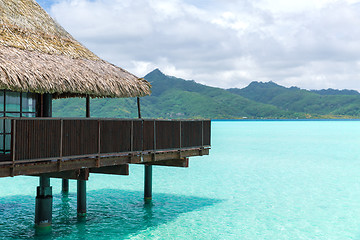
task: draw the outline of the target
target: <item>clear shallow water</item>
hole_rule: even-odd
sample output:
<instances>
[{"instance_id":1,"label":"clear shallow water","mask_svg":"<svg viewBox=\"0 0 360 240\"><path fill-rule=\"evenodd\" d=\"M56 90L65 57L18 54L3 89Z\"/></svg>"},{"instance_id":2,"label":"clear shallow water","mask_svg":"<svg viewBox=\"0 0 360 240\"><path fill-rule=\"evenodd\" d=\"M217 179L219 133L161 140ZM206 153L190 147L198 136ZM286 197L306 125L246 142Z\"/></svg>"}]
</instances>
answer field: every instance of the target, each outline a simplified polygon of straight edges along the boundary
<instances>
[{"instance_id":1,"label":"clear shallow water","mask_svg":"<svg viewBox=\"0 0 360 240\"><path fill-rule=\"evenodd\" d=\"M251 239L360 239L360 121L256 121L234 122L212 122L212 149L209 156L191 158L189 169L158 167L153 167L153 201L151 205L145 205L142 199L143 179L143 166L130 166L130 176L109 176L92 174L88 183L88 215L86 221L79 221L76 216L76 181L71 181L69 196L60 195L61 180L52 179L54 197L53 218L53 232L48 236L36 236L33 228L35 193L38 179L34 177L20 177L0 179L0 239Z\"/></svg>"}]
</instances>

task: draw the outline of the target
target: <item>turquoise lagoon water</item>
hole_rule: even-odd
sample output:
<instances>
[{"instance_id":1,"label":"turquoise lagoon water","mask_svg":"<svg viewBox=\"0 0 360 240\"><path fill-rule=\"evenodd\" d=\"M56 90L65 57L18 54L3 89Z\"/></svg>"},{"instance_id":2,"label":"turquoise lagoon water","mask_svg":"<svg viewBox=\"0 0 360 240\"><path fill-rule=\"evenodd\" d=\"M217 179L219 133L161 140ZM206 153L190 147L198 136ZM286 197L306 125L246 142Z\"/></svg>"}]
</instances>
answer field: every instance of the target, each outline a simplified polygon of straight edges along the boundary
<instances>
[{"instance_id":1,"label":"turquoise lagoon water","mask_svg":"<svg viewBox=\"0 0 360 240\"><path fill-rule=\"evenodd\" d=\"M53 208L53 229L50 235L42 236L36 235L33 227L35 195L38 179L34 177L20 177L0 179L0 239L196 239L360 239L360 121L217 121L212 123L212 148L209 156L191 158L190 167L186 169L178 168L154 167L153 178L153 204L143 204L143 166L130 166L130 176L109 176L92 174L88 183L88 215L85 222L76 218L76 181L71 181L69 196L62 196L60 192L61 181L52 179L54 197Z\"/></svg>"}]
</instances>

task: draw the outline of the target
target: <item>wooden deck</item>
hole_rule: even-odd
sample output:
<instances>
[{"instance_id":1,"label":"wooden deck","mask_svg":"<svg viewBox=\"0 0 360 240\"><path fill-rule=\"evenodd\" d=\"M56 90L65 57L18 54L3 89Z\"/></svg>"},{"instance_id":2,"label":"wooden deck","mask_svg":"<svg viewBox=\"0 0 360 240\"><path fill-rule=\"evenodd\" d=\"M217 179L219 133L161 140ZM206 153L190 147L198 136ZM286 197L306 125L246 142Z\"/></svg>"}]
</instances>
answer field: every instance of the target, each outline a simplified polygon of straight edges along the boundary
<instances>
[{"instance_id":1,"label":"wooden deck","mask_svg":"<svg viewBox=\"0 0 360 240\"><path fill-rule=\"evenodd\" d=\"M71 178L78 179L81 174L75 174L80 171L88 173L93 172L100 172L127 175L128 164L145 164L186 167L188 163L188 157L205 155L209 154L211 129L211 120L167 120L121 119L92 119L80 118L76 119L62 118L11 118L11 153L0 158L0 177L23 175L37 175L47 173L51 173L53 177ZM116 168L108 168L112 166L118 166Z\"/></svg>"}]
</instances>

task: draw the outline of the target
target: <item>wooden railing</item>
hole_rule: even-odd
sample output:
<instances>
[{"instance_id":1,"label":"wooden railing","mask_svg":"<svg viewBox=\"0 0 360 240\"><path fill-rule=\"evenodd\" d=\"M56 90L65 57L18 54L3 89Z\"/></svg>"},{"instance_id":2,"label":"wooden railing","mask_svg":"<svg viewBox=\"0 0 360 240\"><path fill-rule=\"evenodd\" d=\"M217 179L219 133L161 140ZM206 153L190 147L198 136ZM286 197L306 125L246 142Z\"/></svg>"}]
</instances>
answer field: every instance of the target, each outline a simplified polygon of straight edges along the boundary
<instances>
[{"instance_id":1,"label":"wooden railing","mask_svg":"<svg viewBox=\"0 0 360 240\"><path fill-rule=\"evenodd\" d=\"M11 118L11 151L10 155L12 162L26 162L57 159L65 159L97 156L116 155L121 153L142 152L146 151L151 152L156 151L192 148L202 148L210 146L210 134L211 124L210 120L155 120L133 119L71 119L49 118Z\"/></svg>"}]
</instances>

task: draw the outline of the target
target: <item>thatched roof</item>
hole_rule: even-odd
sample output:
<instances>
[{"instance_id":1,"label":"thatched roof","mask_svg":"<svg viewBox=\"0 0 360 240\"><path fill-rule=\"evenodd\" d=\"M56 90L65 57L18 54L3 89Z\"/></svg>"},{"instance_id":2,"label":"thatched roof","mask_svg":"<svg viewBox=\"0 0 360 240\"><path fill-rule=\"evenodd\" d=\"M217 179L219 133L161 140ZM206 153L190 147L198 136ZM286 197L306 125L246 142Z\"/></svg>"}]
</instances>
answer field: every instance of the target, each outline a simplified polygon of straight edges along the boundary
<instances>
[{"instance_id":1,"label":"thatched roof","mask_svg":"<svg viewBox=\"0 0 360 240\"><path fill-rule=\"evenodd\" d=\"M0 89L8 89L16 91L43 93L52 93L55 98L79 96L104 97L127 97L144 96L150 94L150 85L146 80L139 78L123 69L102 60L78 42L48 15L34 0L0 0Z\"/></svg>"}]
</instances>

